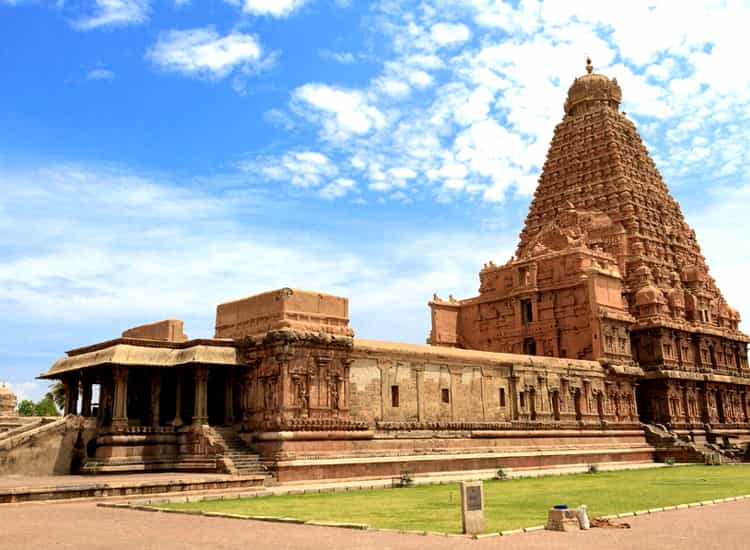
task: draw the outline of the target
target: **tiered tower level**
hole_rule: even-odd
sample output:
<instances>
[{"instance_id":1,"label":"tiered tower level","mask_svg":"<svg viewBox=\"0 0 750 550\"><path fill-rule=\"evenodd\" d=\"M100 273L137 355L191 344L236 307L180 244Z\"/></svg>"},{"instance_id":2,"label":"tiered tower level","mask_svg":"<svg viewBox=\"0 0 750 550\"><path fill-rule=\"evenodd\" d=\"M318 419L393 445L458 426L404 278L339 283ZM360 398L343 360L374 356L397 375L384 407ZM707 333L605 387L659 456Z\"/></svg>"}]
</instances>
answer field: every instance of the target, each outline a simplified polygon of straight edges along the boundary
<instances>
[{"instance_id":1,"label":"tiered tower level","mask_svg":"<svg viewBox=\"0 0 750 550\"><path fill-rule=\"evenodd\" d=\"M647 373L637 394L642 419L687 428L704 425L747 425L750 405L747 336L738 330L740 315L727 304L710 273L695 236L657 169L632 122L619 109L623 94L616 80L594 72L588 59L587 74L575 80L568 92L563 120L557 125L514 257L500 267L491 262L481 270L479 296L463 300L431 300L432 330L428 344L474 349L595 360L611 365L638 364Z\"/></svg>"}]
</instances>

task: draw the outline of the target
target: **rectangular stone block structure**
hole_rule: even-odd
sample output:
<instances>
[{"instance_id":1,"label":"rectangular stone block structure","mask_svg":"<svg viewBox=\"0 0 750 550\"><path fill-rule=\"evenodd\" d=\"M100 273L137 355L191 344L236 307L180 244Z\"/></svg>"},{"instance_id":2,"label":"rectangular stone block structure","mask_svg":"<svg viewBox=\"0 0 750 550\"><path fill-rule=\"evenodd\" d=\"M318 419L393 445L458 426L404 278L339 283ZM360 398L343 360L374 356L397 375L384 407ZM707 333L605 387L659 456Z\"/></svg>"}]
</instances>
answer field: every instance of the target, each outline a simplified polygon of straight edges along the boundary
<instances>
[{"instance_id":1,"label":"rectangular stone block structure","mask_svg":"<svg viewBox=\"0 0 750 550\"><path fill-rule=\"evenodd\" d=\"M547 530L562 531L575 531L580 530L580 525L576 509L559 509L551 508L548 512L548 520L545 527Z\"/></svg>"},{"instance_id":2,"label":"rectangular stone block structure","mask_svg":"<svg viewBox=\"0 0 750 550\"><path fill-rule=\"evenodd\" d=\"M122 334L123 338L143 339L164 341L169 342L184 342L188 340L187 336L184 332L184 324L182 320L176 319L168 319L164 320L142 325L125 330Z\"/></svg>"},{"instance_id":3,"label":"rectangular stone block structure","mask_svg":"<svg viewBox=\"0 0 750 550\"><path fill-rule=\"evenodd\" d=\"M461 494L462 528L464 534L482 534L485 530L483 484L481 481L463 481L460 486Z\"/></svg>"},{"instance_id":4,"label":"rectangular stone block structure","mask_svg":"<svg viewBox=\"0 0 750 550\"><path fill-rule=\"evenodd\" d=\"M217 308L215 334L215 338L239 338L247 336L260 335L271 331L287 329L315 333L321 332L344 336L353 336L353 330L349 328L348 309L348 299L334 295L284 288L221 304Z\"/></svg>"}]
</instances>

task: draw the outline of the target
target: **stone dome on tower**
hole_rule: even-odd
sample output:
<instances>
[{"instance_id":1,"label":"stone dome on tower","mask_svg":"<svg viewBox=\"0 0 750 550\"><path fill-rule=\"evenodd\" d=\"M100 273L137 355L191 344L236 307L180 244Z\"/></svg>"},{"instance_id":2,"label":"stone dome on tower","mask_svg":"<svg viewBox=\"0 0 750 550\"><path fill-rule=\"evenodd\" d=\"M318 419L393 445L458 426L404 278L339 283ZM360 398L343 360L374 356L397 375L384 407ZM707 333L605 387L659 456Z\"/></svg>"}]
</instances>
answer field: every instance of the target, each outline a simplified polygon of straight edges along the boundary
<instances>
[{"instance_id":1,"label":"stone dome on tower","mask_svg":"<svg viewBox=\"0 0 750 550\"><path fill-rule=\"evenodd\" d=\"M0 387L0 417L14 416L17 415L17 399L15 394L3 383Z\"/></svg>"},{"instance_id":2,"label":"stone dome on tower","mask_svg":"<svg viewBox=\"0 0 750 550\"><path fill-rule=\"evenodd\" d=\"M617 111L622 98L622 91L616 79L611 79L602 74L594 73L590 58L587 58L586 75L576 78L569 90L564 106L565 114L573 115L588 111L593 105L606 105Z\"/></svg>"}]
</instances>

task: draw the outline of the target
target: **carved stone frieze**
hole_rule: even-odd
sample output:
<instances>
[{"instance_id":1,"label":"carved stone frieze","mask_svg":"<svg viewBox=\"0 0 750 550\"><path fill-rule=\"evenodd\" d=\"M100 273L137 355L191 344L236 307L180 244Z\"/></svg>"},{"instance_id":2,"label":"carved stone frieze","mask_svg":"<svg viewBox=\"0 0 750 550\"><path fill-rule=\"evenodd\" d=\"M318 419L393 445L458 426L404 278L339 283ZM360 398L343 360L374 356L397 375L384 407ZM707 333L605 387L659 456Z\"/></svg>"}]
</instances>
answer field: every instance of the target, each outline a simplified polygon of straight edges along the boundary
<instances>
[{"instance_id":1,"label":"carved stone frieze","mask_svg":"<svg viewBox=\"0 0 750 550\"><path fill-rule=\"evenodd\" d=\"M306 431L363 429L359 425L348 420L350 395L349 384L350 354L353 344L351 337L319 333L301 332L285 329L270 332L261 336L247 336L236 342L240 359L249 366L252 387L256 388L246 403L244 415L247 430L262 431L289 429Z\"/></svg>"}]
</instances>

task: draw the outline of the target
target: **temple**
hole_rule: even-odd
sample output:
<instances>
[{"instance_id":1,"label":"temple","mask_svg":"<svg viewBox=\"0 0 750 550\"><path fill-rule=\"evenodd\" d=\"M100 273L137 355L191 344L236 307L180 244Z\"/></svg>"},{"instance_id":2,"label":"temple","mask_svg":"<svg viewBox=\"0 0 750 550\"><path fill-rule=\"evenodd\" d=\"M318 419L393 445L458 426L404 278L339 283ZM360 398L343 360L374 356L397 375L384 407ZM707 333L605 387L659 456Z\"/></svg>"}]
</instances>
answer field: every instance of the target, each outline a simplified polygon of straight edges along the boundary
<instances>
[{"instance_id":1,"label":"temple","mask_svg":"<svg viewBox=\"0 0 750 550\"><path fill-rule=\"evenodd\" d=\"M432 328L427 346L358 339L349 325L347 298L285 288L218 305L214 338L188 339L179 320L166 320L126 330L120 338L70 351L40 377L65 382L66 410L80 455L77 466L82 472L189 470L268 475L280 481L398 476L405 471L420 473L601 463L637 463L672 456L680 460L700 460L707 450L723 452L728 459L740 459L750 437L750 375L747 362L747 336L738 330L739 314L728 305L711 277L694 235L643 145L635 127L619 109L622 94L616 80L594 73L589 61L586 73L571 85L514 257L501 266L490 262L479 272L479 295L469 299L431 300Z\"/></svg>"},{"instance_id":2,"label":"temple","mask_svg":"<svg viewBox=\"0 0 750 550\"><path fill-rule=\"evenodd\" d=\"M739 313L728 305L709 273L695 236L667 188L632 123L619 109L622 93L616 80L594 73L589 60L586 75L575 80L568 93L563 121L557 126L514 258L501 266L487 264L480 273L479 296L459 301L433 300L431 344L491 351L596 360L604 364L636 364L645 371L637 390L641 420L668 425L682 434L704 429L705 425L746 433L748 425L748 389L747 336L738 330Z\"/></svg>"}]
</instances>

